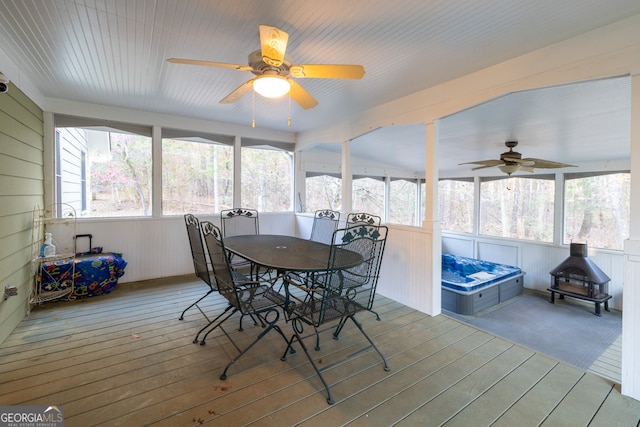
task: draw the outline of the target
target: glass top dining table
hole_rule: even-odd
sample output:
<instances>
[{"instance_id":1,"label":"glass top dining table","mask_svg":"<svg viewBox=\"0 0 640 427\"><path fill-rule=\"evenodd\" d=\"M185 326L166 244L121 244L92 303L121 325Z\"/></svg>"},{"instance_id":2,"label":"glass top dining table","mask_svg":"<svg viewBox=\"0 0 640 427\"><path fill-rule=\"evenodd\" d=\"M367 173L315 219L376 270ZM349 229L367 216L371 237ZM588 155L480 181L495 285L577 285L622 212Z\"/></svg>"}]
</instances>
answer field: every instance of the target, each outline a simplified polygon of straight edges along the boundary
<instances>
[{"instance_id":1,"label":"glass top dining table","mask_svg":"<svg viewBox=\"0 0 640 427\"><path fill-rule=\"evenodd\" d=\"M224 245L227 250L258 265L283 272L288 271L310 272L319 271L326 271L328 268L331 246L326 244L292 236L280 235L237 235L224 238ZM363 257L358 253L346 250L341 250L342 252L335 258L340 260L338 265L334 264L334 268L347 268L363 263Z\"/></svg>"}]
</instances>

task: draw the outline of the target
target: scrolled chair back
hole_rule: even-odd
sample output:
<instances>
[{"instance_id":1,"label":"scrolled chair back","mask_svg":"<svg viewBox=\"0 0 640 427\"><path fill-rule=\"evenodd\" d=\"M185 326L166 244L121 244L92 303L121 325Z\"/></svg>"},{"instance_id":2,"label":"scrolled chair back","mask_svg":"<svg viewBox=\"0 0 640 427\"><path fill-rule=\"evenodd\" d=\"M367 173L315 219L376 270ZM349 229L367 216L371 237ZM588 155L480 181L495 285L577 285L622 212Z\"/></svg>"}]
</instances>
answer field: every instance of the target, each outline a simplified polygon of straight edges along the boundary
<instances>
[{"instance_id":1,"label":"scrolled chair back","mask_svg":"<svg viewBox=\"0 0 640 427\"><path fill-rule=\"evenodd\" d=\"M381 225L381 217L364 212L360 212L358 213L348 213L346 222L347 226L349 226L354 224Z\"/></svg>"},{"instance_id":2,"label":"scrolled chair back","mask_svg":"<svg viewBox=\"0 0 640 427\"><path fill-rule=\"evenodd\" d=\"M329 263L329 273L325 278L325 288L357 305L349 309L358 311L370 309L373 303L388 231L387 227L362 224L358 224L349 227L337 230L334 235ZM359 255L362 261L345 268L341 266L349 265L348 257L352 257L354 253Z\"/></svg>"},{"instance_id":3,"label":"scrolled chair back","mask_svg":"<svg viewBox=\"0 0 640 427\"><path fill-rule=\"evenodd\" d=\"M335 211L328 209L321 210L317 210L314 215L314 219L311 232L310 239L311 240L323 243L330 244L332 236L339 224L340 212Z\"/></svg>"},{"instance_id":4,"label":"scrolled chair back","mask_svg":"<svg viewBox=\"0 0 640 427\"><path fill-rule=\"evenodd\" d=\"M234 280L232 271L230 267L227 252L224 245L221 229L210 222L204 220L201 224L203 237L205 241L218 288L218 292L228 300L230 304L237 308L237 299L235 293Z\"/></svg>"},{"instance_id":5,"label":"scrolled chair back","mask_svg":"<svg viewBox=\"0 0 640 427\"><path fill-rule=\"evenodd\" d=\"M254 209L244 208L240 207L240 208L227 209L220 212L222 235L226 237L238 235L255 235L259 234L259 220L258 211Z\"/></svg>"}]
</instances>

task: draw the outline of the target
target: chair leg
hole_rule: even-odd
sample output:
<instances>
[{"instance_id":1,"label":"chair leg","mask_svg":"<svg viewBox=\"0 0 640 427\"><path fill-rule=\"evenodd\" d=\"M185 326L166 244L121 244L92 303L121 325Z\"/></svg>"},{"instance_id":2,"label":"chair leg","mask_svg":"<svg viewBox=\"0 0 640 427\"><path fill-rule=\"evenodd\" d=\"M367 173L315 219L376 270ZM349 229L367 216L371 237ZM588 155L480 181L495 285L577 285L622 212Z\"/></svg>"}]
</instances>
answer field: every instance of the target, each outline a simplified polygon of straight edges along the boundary
<instances>
[{"instance_id":1,"label":"chair leg","mask_svg":"<svg viewBox=\"0 0 640 427\"><path fill-rule=\"evenodd\" d=\"M346 318L342 318L344 319L341 319L335 330L333 334L333 338L336 340L339 339L339 335L344 326L346 322ZM381 319L378 313L370 309L369 310L367 310L376 315L376 319L377 321L381 321Z\"/></svg>"},{"instance_id":2,"label":"chair leg","mask_svg":"<svg viewBox=\"0 0 640 427\"><path fill-rule=\"evenodd\" d=\"M355 318L352 314L351 316L348 316L358 328L360 331L370 344L372 348L376 351L381 358L383 362L385 371L390 371L390 369L384 356L374 343L367 334L366 334L361 325Z\"/></svg>"},{"instance_id":3,"label":"chair leg","mask_svg":"<svg viewBox=\"0 0 640 427\"><path fill-rule=\"evenodd\" d=\"M324 386L327 392L327 402L331 405L335 403L329 386L308 350L301 335L303 331L302 321L293 318L292 323L292 327L294 334L289 341L281 360L286 360L287 352L295 353L293 346L294 341L298 342L302 348L305 354ZM318 338L318 332L316 329L315 334Z\"/></svg>"},{"instance_id":4,"label":"chair leg","mask_svg":"<svg viewBox=\"0 0 640 427\"><path fill-rule=\"evenodd\" d=\"M333 334L333 337L336 341L339 337L339 335L344 326L346 322L346 318L341 318L340 321L336 327L336 328Z\"/></svg>"},{"instance_id":5,"label":"chair leg","mask_svg":"<svg viewBox=\"0 0 640 427\"><path fill-rule=\"evenodd\" d=\"M205 334L200 344L204 346L206 337L211 331L215 329L219 326L230 317L238 310L231 305L228 305L223 312L219 314L216 318L208 322L209 323L199 330L194 339L192 343L198 343L200 334L210 327L212 324L217 323L214 327ZM224 316L225 316L221 321L217 321ZM230 314L228 312L231 310Z\"/></svg>"},{"instance_id":6,"label":"chair leg","mask_svg":"<svg viewBox=\"0 0 640 427\"><path fill-rule=\"evenodd\" d=\"M376 318L377 321L381 321L381 319L379 315L376 311L369 309L370 312L374 314L375 314Z\"/></svg>"},{"instance_id":7,"label":"chair leg","mask_svg":"<svg viewBox=\"0 0 640 427\"><path fill-rule=\"evenodd\" d=\"M195 302L187 307L182 313L179 318L179 320L183 320L185 313L191 308L195 306L199 309L202 314L209 320L206 315L197 305L197 304L209 295L215 290L211 289L203 296Z\"/></svg>"},{"instance_id":8,"label":"chair leg","mask_svg":"<svg viewBox=\"0 0 640 427\"><path fill-rule=\"evenodd\" d=\"M221 380L225 380L227 377L227 370L241 357L246 353L257 343L272 330L277 331L282 337L284 341L288 343L288 341L282 330L276 323L279 318L279 314L277 309L272 309L268 312L275 312L276 314L274 319L270 321L267 321L268 325L265 330L261 332L255 340L227 364L223 372L220 377Z\"/></svg>"},{"instance_id":9,"label":"chair leg","mask_svg":"<svg viewBox=\"0 0 640 427\"><path fill-rule=\"evenodd\" d=\"M239 326L239 331L243 331L243 328L242 323L243 319L247 314L243 314L240 319ZM256 319L253 314L248 314L249 317L250 316L254 323L254 327L255 326L259 323L256 320ZM260 321L262 327L264 327L266 326L260 317L258 315L258 318Z\"/></svg>"}]
</instances>

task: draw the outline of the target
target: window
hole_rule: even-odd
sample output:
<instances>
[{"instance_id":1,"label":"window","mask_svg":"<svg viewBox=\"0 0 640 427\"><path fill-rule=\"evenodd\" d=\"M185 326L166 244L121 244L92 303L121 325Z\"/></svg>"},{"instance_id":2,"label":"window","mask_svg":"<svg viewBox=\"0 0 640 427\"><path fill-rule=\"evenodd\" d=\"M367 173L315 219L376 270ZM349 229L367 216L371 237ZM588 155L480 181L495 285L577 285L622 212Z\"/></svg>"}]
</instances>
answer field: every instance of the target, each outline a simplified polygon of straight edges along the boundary
<instances>
[{"instance_id":1,"label":"window","mask_svg":"<svg viewBox=\"0 0 640 427\"><path fill-rule=\"evenodd\" d=\"M409 225L416 225L417 182L416 180L392 179L390 183L389 194L389 222L393 223Z\"/></svg>"},{"instance_id":2,"label":"window","mask_svg":"<svg viewBox=\"0 0 640 427\"><path fill-rule=\"evenodd\" d=\"M261 212L275 212L292 211L293 157L291 152L276 149L247 147L243 146L241 152L241 203L243 207L254 208Z\"/></svg>"},{"instance_id":3,"label":"window","mask_svg":"<svg viewBox=\"0 0 640 427\"><path fill-rule=\"evenodd\" d=\"M162 150L162 207L163 215L206 214L218 213L220 210L232 207L233 201L233 155L232 138L223 136L199 134L193 132L168 129L163 129Z\"/></svg>"},{"instance_id":4,"label":"window","mask_svg":"<svg viewBox=\"0 0 640 427\"><path fill-rule=\"evenodd\" d=\"M74 207L79 216L98 217L151 216L151 181L152 177L151 130L142 126L98 120L56 115L56 169L59 161L60 175L56 182L57 203L67 203Z\"/></svg>"},{"instance_id":5,"label":"window","mask_svg":"<svg viewBox=\"0 0 640 427\"><path fill-rule=\"evenodd\" d=\"M630 211L630 172L616 172L599 174L565 174L564 190L565 206L563 243L568 244L572 242L586 243L591 247L622 250L624 241L629 235Z\"/></svg>"},{"instance_id":6,"label":"window","mask_svg":"<svg viewBox=\"0 0 640 427\"><path fill-rule=\"evenodd\" d=\"M365 212L385 218L384 212L385 208L385 181L381 178L354 176L352 183L352 188L353 197L352 210L355 212Z\"/></svg>"},{"instance_id":7,"label":"window","mask_svg":"<svg viewBox=\"0 0 640 427\"><path fill-rule=\"evenodd\" d=\"M329 209L336 211L340 211L342 203L341 199L342 193L342 180L340 176L336 176L324 174L318 174L307 172L305 182L306 205L301 207L301 212L315 212L316 210Z\"/></svg>"},{"instance_id":8,"label":"window","mask_svg":"<svg viewBox=\"0 0 640 427\"><path fill-rule=\"evenodd\" d=\"M472 233L474 222L474 184L473 179L443 179L438 182L439 215L442 230L446 230L459 232Z\"/></svg>"},{"instance_id":9,"label":"window","mask_svg":"<svg viewBox=\"0 0 640 427\"><path fill-rule=\"evenodd\" d=\"M517 177L489 179L482 179L480 186L480 233L485 235L548 242L553 242L554 206L554 198L555 188L553 175L530 177Z\"/></svg>"}]
</instances>

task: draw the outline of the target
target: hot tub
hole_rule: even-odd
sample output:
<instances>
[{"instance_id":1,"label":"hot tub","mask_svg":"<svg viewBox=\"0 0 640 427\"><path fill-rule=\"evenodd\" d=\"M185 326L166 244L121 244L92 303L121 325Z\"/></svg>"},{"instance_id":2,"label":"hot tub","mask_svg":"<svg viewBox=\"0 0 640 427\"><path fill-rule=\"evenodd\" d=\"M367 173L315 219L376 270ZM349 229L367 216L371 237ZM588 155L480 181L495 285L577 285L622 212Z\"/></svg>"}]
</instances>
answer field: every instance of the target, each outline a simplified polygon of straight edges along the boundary
<instances>
[{"instance_id":1,"label":"hot tub","mask_svg":"<svg viewBox=\"0 0 640 427\"><path fill-rule=\"evenodd\" d=\"M517 267L447 254L442 254L442 309L465 315L477 313L516 296L522 292L524 271Z\"/></svg>"}]
</instances>

